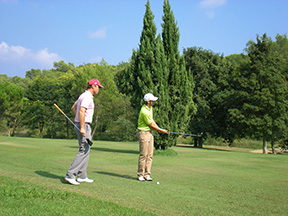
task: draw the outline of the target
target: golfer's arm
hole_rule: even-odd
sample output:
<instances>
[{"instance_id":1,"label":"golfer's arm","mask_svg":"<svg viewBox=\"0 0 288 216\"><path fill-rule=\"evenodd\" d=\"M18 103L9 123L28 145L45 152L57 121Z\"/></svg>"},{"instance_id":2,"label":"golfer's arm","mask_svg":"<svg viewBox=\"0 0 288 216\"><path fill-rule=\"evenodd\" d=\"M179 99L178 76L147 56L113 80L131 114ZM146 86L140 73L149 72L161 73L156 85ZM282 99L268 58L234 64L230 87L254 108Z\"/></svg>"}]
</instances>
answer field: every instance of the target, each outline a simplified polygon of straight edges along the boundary
<instances>
[{"instance_id":1,"label":"golfer's arm","mask_svg":"<svg viewBox=\"0 0 288 216\"><path fill-rule=\"evenodd\" d=\"M85 129L85 113L86 109L84 107L80 107L79 114L80 127L80 131L82 129Z\"/></svg>"},{"instance_id":2,"label":"golfer's arm","mask_svg":"<svg viewBox=\"0 0 288 216\"><path fill-rule=\"evenodd\" d=\"M156 130L160 132L165 133L165 130L164 130L160 128L159 127L154 120L148 125L151 129L152 129Z\"/></svg>"},{"instance_id":3,"label":"golfer's arm","mask_svg":"<svg viewBox=\"0 0 288 216\"><path fill-rule=\"evenodd\" d=\"M73 110L71 111L75 114L73 115L76 115L77 106L75 102L74 104L71 109Z\"/></svg>"}]
</instances>

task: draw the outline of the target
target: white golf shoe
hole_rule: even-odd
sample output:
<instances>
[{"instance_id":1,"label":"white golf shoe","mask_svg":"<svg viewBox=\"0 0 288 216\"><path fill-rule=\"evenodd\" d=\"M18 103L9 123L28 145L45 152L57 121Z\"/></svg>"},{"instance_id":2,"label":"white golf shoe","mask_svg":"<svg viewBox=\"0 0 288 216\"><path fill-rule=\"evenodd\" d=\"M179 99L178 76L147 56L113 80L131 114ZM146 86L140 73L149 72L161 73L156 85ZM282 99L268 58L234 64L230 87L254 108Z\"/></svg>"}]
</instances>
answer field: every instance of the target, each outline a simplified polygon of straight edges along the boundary
<instances>
[{"instance_id":1,"label":"white golf shoe","mask_svg":"<svg viewBox=\"0 0 288 216\"><path fill-rule=\"evenodd\" d=\"M149 175L144 178L148 181L152 181L153 179L149 176L151 175Z\"/></svg>"},{"instance_id":2,"label":"white golf shoe","mask_svg":"<svg viewBox=\"0 0 288 216\"><path fill-rule=\"evenodd\" d=\"M138 177L138 180L142 182L143 181L145 181L145 178L143 176L139 176L141 177Z\"/></svg>"},{"instance_id":3,"label":"white golf shoe","mask_svg":"<svg viewBox=\"0 0 288 216\"><path fill-rule=\"evenodd\" d=\"M88 179L87 177L83 179L81 178L77 178L77 181L80 182L92 183L95 181L92 179Z\"/></svg>"},{"instance_id":4,"label":"white golf shoe","mask_svg":"<svg viewBox=\"0 0 288 216\"><path fill-rule=\"evenodd\" d=\"M66 177L64 178L65 180L66 181L71 184L74 185L80 185L80 183L76 181L77 180L70 178Z\"/></svg>"}]
</instances>

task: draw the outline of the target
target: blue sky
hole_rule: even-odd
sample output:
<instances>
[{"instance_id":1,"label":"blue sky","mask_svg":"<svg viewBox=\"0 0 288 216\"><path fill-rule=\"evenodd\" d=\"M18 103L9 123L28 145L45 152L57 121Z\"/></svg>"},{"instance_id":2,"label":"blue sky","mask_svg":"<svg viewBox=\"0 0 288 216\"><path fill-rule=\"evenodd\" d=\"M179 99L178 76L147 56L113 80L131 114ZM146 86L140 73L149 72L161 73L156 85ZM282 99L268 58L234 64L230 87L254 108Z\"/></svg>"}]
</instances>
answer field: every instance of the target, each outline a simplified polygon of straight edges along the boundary
<instances>
[{"instance_id":1,"label":"blue sky","mask_svg":"<svg viewBox=\"0 0 288 216\"><path fill-rule=\"evenodd\" d=\"M108 64L115 65L121 62L129 62L133 50L138 48L140 37L142 31L146 0L9 0L0 0L0 74L5 74L10 77L16 76L25 77L26 70L35 69L53 69L53 62L63 60L67 63L71 62L76 66L86 63L98 63L103 58ZM215 52L226 55L243 53L247 42L251 40L255 41L257 34L261 35L265 33L274 40L277 33L282 35L288 33L288 0L169 0L170 4L180 31L179 49L181 54L183 49L196 46ZM155 17L154 21L157 27L157 33L162 33L163 0L150 0L151 9Z\"/></svg>"}]
</instances>

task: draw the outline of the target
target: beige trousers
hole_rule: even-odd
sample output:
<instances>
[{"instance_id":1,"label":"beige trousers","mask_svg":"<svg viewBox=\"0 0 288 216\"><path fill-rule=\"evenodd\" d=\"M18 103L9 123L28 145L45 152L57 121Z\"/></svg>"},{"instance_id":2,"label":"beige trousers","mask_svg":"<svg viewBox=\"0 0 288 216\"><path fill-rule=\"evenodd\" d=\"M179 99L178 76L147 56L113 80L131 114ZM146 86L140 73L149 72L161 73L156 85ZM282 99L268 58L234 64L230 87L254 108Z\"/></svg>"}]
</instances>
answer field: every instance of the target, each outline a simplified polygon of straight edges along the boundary
<instances>
[{"instance_id":1,"label":"beige trousers","mask_svg":"<svg viewBox=\"0 0 288 216\"><path fill-rule=\"evenodd\" d=\"M139 147L140 153L138 163L138 170L137 174L139 178L141 176L145 177L149 175L151 175L151 170L153 154L154 146L154 137L151 131L138 131L139 143Z\"/></svg>"}]
</instances>

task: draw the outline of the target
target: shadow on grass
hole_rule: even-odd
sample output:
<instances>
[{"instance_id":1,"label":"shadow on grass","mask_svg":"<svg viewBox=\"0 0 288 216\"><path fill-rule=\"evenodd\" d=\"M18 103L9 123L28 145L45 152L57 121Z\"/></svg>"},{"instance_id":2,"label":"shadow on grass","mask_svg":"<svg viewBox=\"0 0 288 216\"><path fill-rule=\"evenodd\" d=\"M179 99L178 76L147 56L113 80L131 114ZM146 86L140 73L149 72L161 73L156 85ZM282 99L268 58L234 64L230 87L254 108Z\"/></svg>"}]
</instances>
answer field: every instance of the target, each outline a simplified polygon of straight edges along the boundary
<instances>
[{"instance_id":1,"label":"shadow on grass","mask_svg":"<svg viewBox=\"0 0 288 216\"><path fill-rule=\"evenodd\" d=\"M91 150L101 151L110 152L119 153L134 154L139 154L139 151L132 150L128 150L114 149L105 148L95 147L92 146Z\"/></svg>"},{"instance_id":2,"label":"shadow on grass","mask_svg":"<svg viewBox=\"0 0 288 216\"><path fill-rule=\"evenodd\" d=\"M35 171L36 174L41 176L44 177L54 179L58 179L63 183L67 183L64 179L64 177L63 176L59 176L45 171Z\"/></svg>"},{"instance_id":3,"label":"shadow on grass","mask_svg":"<svg viewBox=\"0 0 288 216\"><path fill-rule=\"evenodd\" d=\"M138 178L127 175L123 175L115 173L106 172L102 171L96 171L98 172L94 172L101 175L106 175L115 177L124 178L132 180L138 180L136 179Z\"/></svg>"},{"instance_id":4,"label":"shadow on grass","mask_svg":"<svg viewBox=\"0 0 288 216\"><path fill-rule=\"evenodd\" d=\"M222 149L221 146L217 147L201 147L203 148L198 147L194 147L193 145L177 144L176 146L178 147L191 148L199 149L204 150L210 150L223 151L227 151L229 152L234 150L231 149L226 149L223 147Z\"/></svg>"},{"instance_id":5,"label":"shadow on grass","mask_svg":"<svg viewBox=\"0 0 288 216\"><path fill-rule=\"evenodd\" d=\"M93 150L107 152L121 153L130 154L139 154L139 151L132 150L128 150L114 149L106 148L96 147L92 146L90 150L92 151ZM68 146L71 148L75 148L79 149L78 145L77 147L75 146Z\"/></svg>"}]
</instances>

